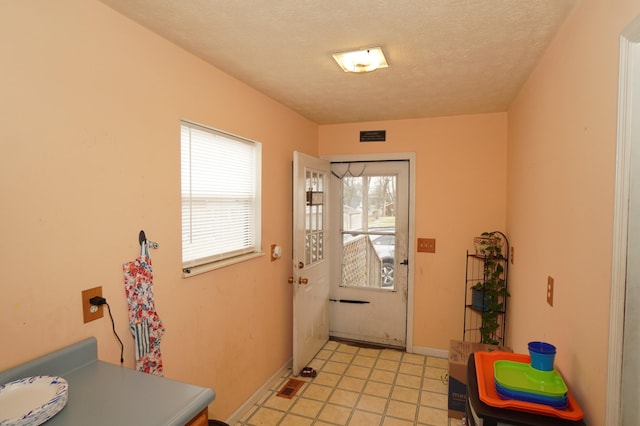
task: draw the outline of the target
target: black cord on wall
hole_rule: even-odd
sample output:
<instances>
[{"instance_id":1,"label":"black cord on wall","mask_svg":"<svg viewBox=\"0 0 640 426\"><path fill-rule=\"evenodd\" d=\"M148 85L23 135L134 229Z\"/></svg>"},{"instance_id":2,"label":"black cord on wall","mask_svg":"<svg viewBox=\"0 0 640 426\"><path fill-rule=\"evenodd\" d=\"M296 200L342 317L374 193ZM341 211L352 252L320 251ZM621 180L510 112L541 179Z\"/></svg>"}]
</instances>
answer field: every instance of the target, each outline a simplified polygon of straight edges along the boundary
<instances>
[{"instance_id":1,"label":"black cord on wall","mask_svg":"<svg viewBox=\"0 0 640 426\"><path fill-rule=\"evenodd\" d=\"M91 298L90 297L89 302L93 305L98 306L102 305L106 305L108 310L112 325L112 329L115 336L119 343L121 348L120 361L121 364L124 363L123 352L124 354L124 346L116 331L115 326L114 320L111 312L110 307L105 298L99 296L95 296Z\"/></svg>"},{"instance_id":2,"label":"black cord on wall","mask_svg":"<svg viewBox=\"0 0 640 426\"><path fill-rule=\"evenodd\" d=\"M110 318L111 320L113 332L120 345L121 348L120 361L121 364L124 363L123 353L124 351L124 346L116 331L113 317L108 303L105 303L108 309Z\"/></svg>"}]
</instances>

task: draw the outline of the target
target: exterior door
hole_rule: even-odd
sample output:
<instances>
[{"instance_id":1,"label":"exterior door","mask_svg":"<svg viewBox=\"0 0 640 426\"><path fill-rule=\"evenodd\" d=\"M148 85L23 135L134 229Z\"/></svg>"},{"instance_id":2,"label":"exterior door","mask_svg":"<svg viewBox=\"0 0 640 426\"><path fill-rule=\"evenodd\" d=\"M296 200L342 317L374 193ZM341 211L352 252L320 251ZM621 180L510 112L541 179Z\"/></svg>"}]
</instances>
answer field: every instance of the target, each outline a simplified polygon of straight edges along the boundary
<instances>
[{"instance_id":1,"label":"exterior door","mask_svg":"<svg viewBox=\"0 0 640 426\"><path fill-rule=\"evenodd\" d=\"M329 323L328 310L329 288L328 230L329 186L330 162L294 151L293 168L293 272L290 281L293 287L293 374L297 375L313 358L328 340L329 334Z\"/></svg>"},{"instance_id":2,"label":"exterior door","mask_svg":"<svg viewBox=\"0 0 640 426\"><path fill-rule=\"evenodd\" d=\"M332 223L341 225L333 227L334 242L332 246L332 277L330 291L330 336L405 348L406 344L408 287L409 165L409 161L376 161L367 162L333 163L331 182L333 206L331 214Z\"/></svg>"}]
</instances>

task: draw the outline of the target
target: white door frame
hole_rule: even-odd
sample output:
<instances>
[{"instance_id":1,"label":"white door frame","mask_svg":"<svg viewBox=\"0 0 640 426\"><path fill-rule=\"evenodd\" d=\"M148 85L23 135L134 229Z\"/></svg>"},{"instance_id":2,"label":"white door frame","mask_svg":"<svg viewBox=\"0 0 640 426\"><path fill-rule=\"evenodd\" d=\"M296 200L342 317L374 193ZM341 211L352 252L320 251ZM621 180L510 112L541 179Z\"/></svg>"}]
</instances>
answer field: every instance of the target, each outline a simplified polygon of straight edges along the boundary
<instances>
[{"instance_id":1,"label":"white door frame","mask_svg":"<svg viewBox=\"0 0 640 426\"><path fill-rule=\"evenodd\" d=\"M621 424L622 418L622 369L625 301L627 270L629 218L629 196L639 197L640 194L630 194L631 156L632 140L640 138L640 132L633 127L634 115L639 115L638 105L632 112L632 91L640 86L640 78L632 72L634 63L640 63L640 17L636 17L621 34L620 42L617 146L614 216L610 313L606 411L606 424L614 425ZM640 170L640 164L635 164L635 169Z\"/></svg>"},{"instance_id":2,"label":"white door frame","mask_svg":"<svg viewBox=\"0 0 640 426\"><path fill-rule=\"evenodd\" d=\"M353 162L374 161L397 160L404 160L409 162L409 232L408 261L409 261L407 273L407 317L406 340L406 352L413 353L414 286L415 256L415 191L416 161L416 154L411 152L406 153L370 154L334 155L320 156L320 158L333 162Z\"/></svg>"}]
</instances>

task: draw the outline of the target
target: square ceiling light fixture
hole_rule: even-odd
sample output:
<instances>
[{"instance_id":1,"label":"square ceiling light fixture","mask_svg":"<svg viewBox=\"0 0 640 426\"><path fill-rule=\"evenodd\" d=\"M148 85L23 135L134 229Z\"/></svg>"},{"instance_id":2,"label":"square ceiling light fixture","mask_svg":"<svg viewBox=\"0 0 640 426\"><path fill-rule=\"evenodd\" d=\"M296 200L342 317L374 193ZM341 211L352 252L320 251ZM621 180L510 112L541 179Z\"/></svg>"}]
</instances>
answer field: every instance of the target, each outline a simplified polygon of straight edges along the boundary
<instances>
[{"instance_id":1,"label":"square ceiling light fixture","mask_svg":"<svg viewBox=\"0 0 640 426\"><path fill-rule=\"evenodd\" d=\"M344 71L347 72L363 73L373 71L379 68L385 68L389 66L380 47L372 47L359 50L335 53L332 56Z\"/></svg>"}]
</instances>

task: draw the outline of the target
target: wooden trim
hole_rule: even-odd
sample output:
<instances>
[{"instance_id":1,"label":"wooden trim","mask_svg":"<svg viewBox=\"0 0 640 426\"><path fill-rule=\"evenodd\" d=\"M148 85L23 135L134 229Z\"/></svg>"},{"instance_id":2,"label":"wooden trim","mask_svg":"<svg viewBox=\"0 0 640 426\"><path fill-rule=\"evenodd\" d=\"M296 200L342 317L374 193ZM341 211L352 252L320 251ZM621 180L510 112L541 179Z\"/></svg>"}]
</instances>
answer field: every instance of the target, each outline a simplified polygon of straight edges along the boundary
<instances>
[{"instance_id":1,"label":"wooden trim","mask_svg":"<svg viewBox=\"0 0 640 426\"><path fill-rule=\"evenodd\" d=\"M205 407L202 411L184 426L208 426L208 407Z\"/></svg>"},{"instance_id":2,"label":"wooden trim","mask_svg":"<svg viewBox=\"0 0 640 426\"><path fill-rule=\"evenodd\" d=\"M634 57L639 51L637 44L640 40L640 18L636 18L622 33L620 39L617 145L614 215L611 288L610 301L609 345L608 360L605 424L621 424L622 412L622 361L624 349L624 337L626 278L626 267L628 252L628 232L631 164L632 124L632 112L631 91L640 81L634 81L633 70Z\"/></svg>"}]
</instances>

